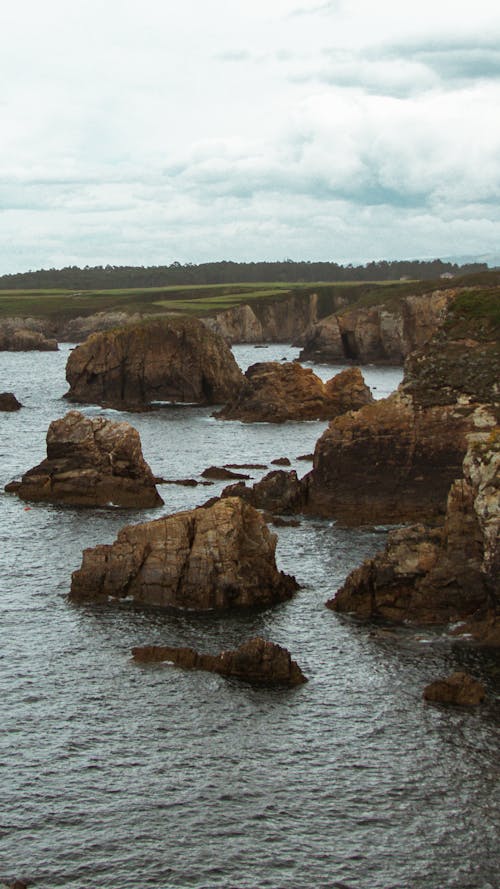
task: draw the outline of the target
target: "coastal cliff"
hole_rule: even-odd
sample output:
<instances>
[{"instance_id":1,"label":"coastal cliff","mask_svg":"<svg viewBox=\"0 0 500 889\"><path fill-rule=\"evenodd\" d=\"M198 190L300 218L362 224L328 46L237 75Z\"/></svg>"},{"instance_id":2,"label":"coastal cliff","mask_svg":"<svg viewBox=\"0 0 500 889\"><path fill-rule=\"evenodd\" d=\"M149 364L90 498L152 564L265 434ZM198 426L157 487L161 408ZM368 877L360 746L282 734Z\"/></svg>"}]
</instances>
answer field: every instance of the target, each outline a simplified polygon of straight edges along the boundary
<instances>
[{"instance_id":1,"label":"coastal cliff","mask_svg":"<svg viewBox=\"0 0 500 889\"><path fill-rule=\"evenodd\" d=\"M335 517L346 524L413 521L445 515L447 492L460 473L470 433L492 429L497 421L499 407L500 353L496 315L499 294L495 291L484 293L472 291L457 296L450 306L442 326L427 345L411 353L406 362L404 378L397 391L387 398L335 418L317 442L312 470L308 477L308 510L313 513Z\"/></svg>"}]
</instances>

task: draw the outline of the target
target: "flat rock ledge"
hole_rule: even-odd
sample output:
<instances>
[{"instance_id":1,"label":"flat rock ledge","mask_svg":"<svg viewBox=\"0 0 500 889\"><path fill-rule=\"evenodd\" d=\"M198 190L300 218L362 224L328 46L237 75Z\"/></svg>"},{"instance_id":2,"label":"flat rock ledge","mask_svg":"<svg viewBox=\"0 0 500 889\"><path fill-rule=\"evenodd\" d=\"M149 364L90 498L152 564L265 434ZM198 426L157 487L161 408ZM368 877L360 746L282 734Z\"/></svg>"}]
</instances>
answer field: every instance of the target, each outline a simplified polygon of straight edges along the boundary
<instances>
[{"instance_id":1,"label":"flat rock ledge","mask_svg":"<svg viewBox=\"0 0 500 889\"><path fill-rule=\"evenodd\" d=\"M269 530L262 516L255 508L238 498L227 498L206 506L171 515L149 522L123 528L113 544L84 550L81 568L72 574L70 599L77 601L127 601L147 606L204 611L258 606L267 607L290 598L299 587L295 579L278 570L275 563L276 535Z\"/></svg>"},{"instance_id":2,"label":"flat rock ledge","mask_svg":"<svg viewBox=\"0 0 500 889\"><path fill-rule=\"evenodd\" d=\"M0 411L9 412L13 412L19 410L22 406L14 394L10 392L0 393Z\"/></svg>"},{"instance_id":3,"label":"flat rock ledge","mask_svg":"<svg viewBox=\"0 0 500 889\"><path fill-rule=\"evenodd\" d=\"M77 411L70 411L62 418L51 423L47 433L47 458L24 474L21 480L9 483L4 489L9 493L16 493L22 500L51 502L78 506L95 507L110 505L131 508L149 508L164 505L155 485L155 479L149 466L143 457L139 432L126 422L116 423L102 417L88 418Z\"/></svg>"},{"instance_id":4,"label":"flat rock ledge","mask_svg":"<svg viewBox=\"0 0 500 889\"><path fill-rule=\"evenodd\" d=\"M307 679L298 665L291 657L287 649L259 637L255 637L234 650L224 651L217 655L201 654L190 648L181 648L162 646L145 646L132 649L132 653L135 660L142 663L169 662L184 668L207 671L253 683L272 686L276 685L295 686L305 683Z\"/></svg>"},{"instance_id":5,"label":"flat rock ledge","mask_svg":"<svg viewBox=\"0 0 500 889\"><path fill-rule=\"evenodd\" d=\"M482 702L486 696L486 691L484 687L480 682L464 672L459 671L452 674L448 677L437 680L426 686L423 693L423 699L432 702L465 706L476 706Z\"/></svg>"}]
</instances>

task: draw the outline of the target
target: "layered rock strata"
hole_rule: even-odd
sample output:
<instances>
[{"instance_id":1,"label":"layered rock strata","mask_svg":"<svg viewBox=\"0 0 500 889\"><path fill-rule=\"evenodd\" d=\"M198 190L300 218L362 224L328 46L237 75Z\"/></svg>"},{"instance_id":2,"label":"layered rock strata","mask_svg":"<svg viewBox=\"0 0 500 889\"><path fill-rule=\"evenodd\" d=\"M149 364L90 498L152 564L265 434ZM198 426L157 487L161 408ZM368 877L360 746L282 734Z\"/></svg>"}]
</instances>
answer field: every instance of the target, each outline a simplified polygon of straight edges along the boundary
<instances>
[{"instance_id":1,"label":"layered rock strata","mask_svg":"<svg viewBox=\"0 0 500 889\"><path fill-rule=\"evenodd\" d=\"M328 606L337 612L352 612L363 618L381 618L399 622L408 621L424 624L443 624L466 621L465 630L475 633L488 643L500 644L500 428L469 436L469 447L463 463L463 476L452 484L449 492L445 521L442 527L427 527L421 524L390 532L385 550L353 571Z\"/></svg>"},{"instance_id":2,"label":"layered rock strata","mask_svg":"<svg viewBox=\"0 0 500 889\"><path fill-rule=\"evenodd\" d=\"M20 482L13 482L6 486L6 490L16 494L24 500L50 502L92 507L110 505L137 508L148 508L162 505L163 501L156 489L154 476L143 457L139 433L126 422L116 423L101 417L89 419L77 411L71 411L61 419L51 422L47 434L47 458L24 474Z\"/></svg>"},{"instance_id":3,"label":"layered rock strata","mask_svg":"<svg viewBox=\"0 0 500 889\"><path fill-rule=\"evenodd\" d=\"M465 337L460 319L451 314L446 324L425 348L412 353L406 361L404 379L395 394L367 406L355 413L346 413L333 420L318 442L315 451L313 469L309 475L308 510L313 513L336 517L346 524L415 521L444 515L448 491L452 482L460 474L470 432L492 429L498 415L500 359L497 335L487 319L469 327L469 335Z\"/></svg>"},{"instance_id":4,"label":"layered rock strata","mask_svg":"<svg viewBox=\"0 0 500 889\"><path fill-rule=\"evenodd\" d=\"M372 401L372 396L358 368L352 368L340 373L325 384L310 368L305 368L297 363L262 362L253 365L245 372L245 384L240 390L236 398L214 416L227 420L240 420L244 422L269 422L278 423L290 420L307 420L330 419L348 410L355 410Z\"/></svg>"},{"instance_id":5,"label":"layered rock strata","mask_svg":"<svg viewBox=\"0 0 500 889\"><path fill-rule=\"evenodd\" d=\"M142 663L170 662L186 669L202 670L253 683L272 686L276 685L297 686L307 681L299 666L291 657L287 649L256 636L233 651L224 651L217 655L201 654L190 648L182 648L163 646L154 646L136 647L131 651L135 660Z\"/></svg>"},{"instance_id":6,"label":"layered rock strata","mask_svg":"<svg viewBox=\"0 0 500 889\"><path fill-rule=\"evenodd\" d=\"M424 345L444 322L447 309L458 291L451 289L404 297L391 309L390 303L367 307L347 307L318 321L304 335L300 360L312 360L336 363L347 360L361 363L400 364L411 351Z\"/></svg>"},{"instance_id":7,"label":"layered rock strata","mask_svg":"<svg viewBox=\"0 0 500 889\"><path fill-rule=\"evenodd\" d=\"M201 322L193 318L182 317L146 322L92 335L71 353L67 363L66 374L70 389L66 396L71 401L95 403L120 409L147 409L156 401L210 404L224 403L234 397L243 383L243 376L229 348L222 338L208 330Z\"/></svg>"},{"instance_id":8,"label":"layered rock strata","mask_svg":"<svg viewBox=\"0 0 500 889\"><path fill-rule=\"evenodd\" d=\"M277 570L275 561L276 535L270 532L259 512L239 498L227 498L208 506L176 514L151 522L123 528L113 544L84 550L81 568L73 573L70 597L76 600L129 600L139 604L173 608L203 610L269 605L289 598L297 588L297 581Z\"/></svg>"}]
</instances>

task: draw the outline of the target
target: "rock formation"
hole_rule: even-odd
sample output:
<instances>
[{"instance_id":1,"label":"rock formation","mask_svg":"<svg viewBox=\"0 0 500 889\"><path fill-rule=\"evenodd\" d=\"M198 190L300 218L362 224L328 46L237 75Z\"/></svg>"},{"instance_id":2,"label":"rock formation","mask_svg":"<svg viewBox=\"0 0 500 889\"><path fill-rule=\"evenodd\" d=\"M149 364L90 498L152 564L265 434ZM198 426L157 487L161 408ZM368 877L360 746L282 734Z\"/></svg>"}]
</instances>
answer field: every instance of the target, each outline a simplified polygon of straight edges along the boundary
<instances>
[{"instance_id":1,"label":"rock formation","mask_svg":"<svg viewBox=\"0 0 500 889\"><path fill-rule=\"evenodd\" d=\"M321 319L304 334L300 360L312 360L336 363L348 360L359 363L400 364L411 351L424 345L444 322L447 308L456 294L456 290L449 289L407 296L393 303L390 297L379 305L368 307L345 307L333 314Z\"/></svg>"},{"instance_id":2,"label":"rock formation","mask_svg":"<svg viewBox=\"0 0 500 889\"><path fill-rule=\"evenodd\" d=\"M214 415L218 418L228 420L235 419L247 422L283 422L289 420L305 420L330 419L347 410L355 410L374 400L358 368L352 368L337 375L325 384L310 368L305 368L295 362L283 364L276 362L264 362L252 365L245 373L245 383L234 400Z\"/></svg>"},{"instance_id":3,"label":"rock formation","mask_svg":"<svg viewBox=\"0 0 500 889\"><path fill-rule=\"evenodd\" d=\"M207 404L223 403L234 397L243 383L243 376L229 348L222 338L208 330L200 321L194 318L180 317L146 322L92 335L71 353L67 363L66 375L70 388L66 396L71 401L95 403L120 409L146 409L155 401L189 402Z\"/></svg>"},{"instance_id":4,"label":"rock formation","mask_svg":"<svg viewBox=\"0 0 500 889\"><path fill-rule=\"evenodd\" d=\"M461 631L472 632L491 644L500 644L500 427L491 432L480 432L469 436L469 447L463 463L463 476L452 484L449 492L445 522L442 527L427 527L421 524L390 532L385 551L366 561L351 573L342 587L327 605L335 611L355 613L364 618L381 618L399 622L408 621L424 624L444 624L466 621Z\"/></svg>"},{"instance_id":5,"label":"rock formation","mask_svg":"<svg viewBox=\"0 0 500 889\"><path fill-rule=\"evenodd\" d=\"M448 704L452 704L464 706L476 706L484 700L486 693L484 686L478 681L466 673L461 671L451 674L449 677L437 680L425 687L423 694L424 699L428 701Z\"/></svg>"},{"instance_id":6,"label":"rock formation","mask_svg":"<svg viewBox=\"0 0 500 889\"><path fill-rule=\"evenodd\" d=\"M304 294L293 294L276 297L272 300L253 300L252 305L242 304L218 313L213 317L204 317L204 323L231 343L290 342L298 337L318 319L318 298L315 292Z\"/></svg>"},{"instance_id":7,"label":"rock formation","mask_svg":"<svg viewBox=\"0 0 500 889\"><path fill-rule=\"evenodd\" d=\"M453 303L445 324L425 347L412 353L406 361L404 379L398 390L389 397L334 419L316 444L313 468L309 476L308 511L337 518L347 524L412 521L444 515L449 486L459 474L467 446L467 435L474 431L493 428L496 421L500 372L500 358L497 333L487 313L482 317L481 300L473 294L467 301ZM466 307L479 317L463 319Z\"/></svg>"},{"instance_id":8,"label":"rock formation","mask_svg":"<svg viewBox=\"0 0 500 889\"><path fill-rule=\"evenodd\" d=\"M109 505L138 508L147 508L162 505L163 501L156 489L154 477L142 454L139 433L126 422L116 423L101 417L90 419L75 411L71 411L61 419L51 422L47 434L47 458L24 474L20 482L13 482L6 486L6 491L16 493L24 500L60 503L83 506L104 506Z\"/></svg>"},{"instance_id":9,"label":"rock formation","mask_svg":"<svg viewBox=\"0 0 500 889\"><path fill-rule=\"evenodd\" d=\"M238 496L250 503L255 507L271 513L285 514L296 513L302 509L306 501L306 490L294 470L288 472L281 470L275 470L267 474L263 479L256 483L252 487L248 487L242 482L228 486L223 491L221 497L227 497Z\"/></svg>"},{"instance_id":10,"label":"rock formation","mask_svg":"<svg viewBox=\"0 0 500 889\"><path fill-rule=\"evenodd\" d=\"M0 394L0 411L13 412L18 410L23 406L18 400L13 393L5 392Z\"/></svg>"},{"instance_id":11,"label":"rock formation","mask_svg":"<svg viewBox=\"0 0 500 889\"><path fill-rule=\"evenodd\" d=\"M276 535L270 532L259 512L239 498L217 500L213 505L175 514L155 521L123 528L113 544L84 550L81 568L73 573L70 597L76 600L128 600L145 605L201 610L270 605L289 598L297 588L295 579L277 570L275 562Z\"/></svg>"},{"instance_id":12,"label":"rock formation","mask_svg":"<svg viewBox=\"0 0 500 889\"><path fill-rule=\"evenodd\" d=\"M179 648L163 646L153 646L137 647L132 650L133 658L139 662L146 663L167 661L184 668L202 670L258 684L296 686L307 681L299 666L291 657L287 649L256 636L233 651L224 651L217 655L201 654L190 648Z\"/></svg>"},{"instance_id":13,"label":"rock formation","mask_svg":"<svg viewBox=\"0 0 500 889\"><path fill-rule=\"evenodd\" d=\"M58 344L55 339L49 338L42 332L31 328L27 326L28 322L21 319L6 319L0 323L0 351L58 351Z\"/></svg>"}]
</instances>

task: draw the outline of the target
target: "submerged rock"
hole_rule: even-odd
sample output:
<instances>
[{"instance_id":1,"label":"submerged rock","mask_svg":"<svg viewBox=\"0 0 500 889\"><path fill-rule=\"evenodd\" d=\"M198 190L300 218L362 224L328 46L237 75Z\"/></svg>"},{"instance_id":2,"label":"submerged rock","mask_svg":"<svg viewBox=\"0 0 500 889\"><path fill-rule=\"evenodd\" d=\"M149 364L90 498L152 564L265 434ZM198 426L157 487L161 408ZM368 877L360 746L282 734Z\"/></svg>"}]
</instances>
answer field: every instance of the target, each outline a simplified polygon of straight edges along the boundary
<instances>
[{"instance_id":1,"label":"submerged rock","mask_svg":"<svg viewBox=\"0 0 500 889\"><path fill-rule=\"evenodd\" d=\"M23 406L18 400L13 393L9 392L5 392L0 394L0 411L9 412L13 412L18 410Z\"/></svg>"},{"instance_id":2,"label":"submerged rock","mask_svg":"<svg viewBox=\"0 0 500 889\"><path fill-rule=\"evenodd\" d=\"M139 604L186 609L202 610L271 605L290 598L298 587L294 578L278 571L275 561L276 535L270 532L260 513L250 505L238 498L228 498L203 507L168 516L151 522L123 528L113 544L84 550L81 568L73 573L70 596L74 600L104 600L110 597L117 600L130 600Z\"/></svg>"},{"instance_id":3,"label":"submerged rock","mask_svg":"<svg viewBox=\"0 0 500 889\"><path fill-rule=\"evenodd\" d=\"M340 373L326 384L309 368L305 368L295 362L283 364L276 362L264 362L252 365L245 373L245 384L238 393L237 397L215 415L218 419L277 423L289 420L308 420L329 419L348 410L355 410L373 400L359 369L353 368Z\"/></svg>"},{"instance_id":4,"label":"submerged rock","mask_svg":"<svg viewBox=\"0 0 500 889\"><path fill-rule=\"evenodd\" d=\"M256 636L233 651L224 651L217 655L201 654L190 648L180 648L164 646L154 646L136 647L131 651L135 660L142 663L161 662L167 661L187 669L198 669L258 684L296 686L307 681L299 666L291 657L287 649Z\"/></svg>"},{"instance_id":5,"label":"submerged rock","mask_svg":"<svg viewBox=\"0 0 500 889\"><path fill-rule=\"evenodd\" d=\"M486 695L486 691L483 685L468 674L464 672L456 672L448 677L434 681L425 687L423 694L425 700L433 702L466 706L475 706L481 703L484 699Z\"/></svg>"},{"instance_id":6,"label":"submerged rock","mask_svg":"<svg viewBox=\"0 0 500 889\"><path fill-rule=\"evenodd\" d=\"M234 397L245 379L224 339L208 330L197 318L180 317L146 322L92 335L71 353L67 362L66 375L70 388L66 396L71 401L102 404L120 409L149 409L152 402L164 401L209 404L224 403Z\"/></svg>"},{"instance_id":7,"label":"submerged rock","mask_svg":"<svg viewBox=\"0 0 500 889\"><path fill-rule=\"evenodd\" d=\"M211 466L204 470L201 474L203 478L217 480L240 479L250 479L249 475L244 473L236 472L228 468L224 467Z\"/></svg>"},{"instance_id":8,"label":"submerged rock","mask_svg":"<svg viewBox=\"0 0 500 889\"><path fill-rule=\"evenodd\" d=\"M102 417L89 418L77 411L70 411L62 418L51 423L47 433L47 458L24 474L20 482L11 482L4 490L16 494L24 500L42 501L92 507L110 505L137 508L146 508L163 505L163 501L156 489L154 476L143 457L139 433L126 422L116 423Z\"/></svg>"}]
</instances>

